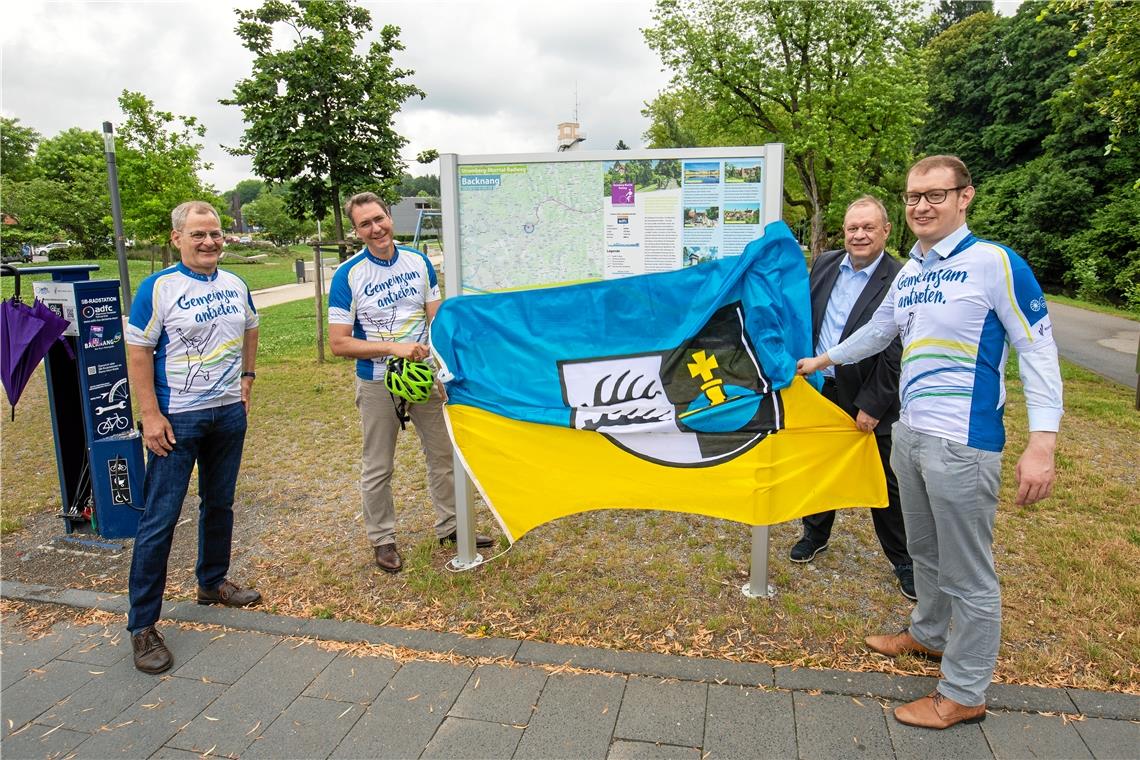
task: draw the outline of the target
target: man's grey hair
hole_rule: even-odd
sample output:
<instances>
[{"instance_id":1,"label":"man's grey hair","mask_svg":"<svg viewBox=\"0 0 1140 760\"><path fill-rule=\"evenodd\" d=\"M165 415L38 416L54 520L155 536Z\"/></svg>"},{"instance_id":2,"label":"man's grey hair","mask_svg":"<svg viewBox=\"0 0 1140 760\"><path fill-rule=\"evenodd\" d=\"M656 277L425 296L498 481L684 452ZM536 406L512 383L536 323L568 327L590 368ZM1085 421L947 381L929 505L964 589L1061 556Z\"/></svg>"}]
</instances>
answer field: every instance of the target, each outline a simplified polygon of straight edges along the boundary
<instances>
[{"instance_id":1,"label":"man's grey hair","mask_svg":"<svg viewBox=\"0 0 1140 760\"><path fill-rule=\"evenodd\" d=\"M851 211L854 207L862 205L871 205L875 207L879 210L884 228L889 222L889 216L886 208L883 202L878 198L868 193L857 198L848 205L845 214Z\"/></svg>"},{"instance_id":2,"label":"man's grey hair","mask_svg":"<svg viewBox=\"0 0 1140 760\"><path fill-rule=\"evenodd\" d=\"M220 226L221 220L217 210L209 203L202 201L188 201L177 206L171 213L172 228L176 231L182 231L191 213L208 213L214 216Z\"/></svg>"},{"instance_id":3,"label":"man's grey hair","mask_svg":"<svg viewBox=\"0 0 1140 760\"><path fill-rule=\"evenodd\" d=\"M366 191L354 194L345 203L343 209L344 214L348 217L354 227L356 223L353 214L355 208L372 203L379 204L383 210L385 214L390 216L390 212L388 204L375 193Z\"/></svg>"}]
</instances>

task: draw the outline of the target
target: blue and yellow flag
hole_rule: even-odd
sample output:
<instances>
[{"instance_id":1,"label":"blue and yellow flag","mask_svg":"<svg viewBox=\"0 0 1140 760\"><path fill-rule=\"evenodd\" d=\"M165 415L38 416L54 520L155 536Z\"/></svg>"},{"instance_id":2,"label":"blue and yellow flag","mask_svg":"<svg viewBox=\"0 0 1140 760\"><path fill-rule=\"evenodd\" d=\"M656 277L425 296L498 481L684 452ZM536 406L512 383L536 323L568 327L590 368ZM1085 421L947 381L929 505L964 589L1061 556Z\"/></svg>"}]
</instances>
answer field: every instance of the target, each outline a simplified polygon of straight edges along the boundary
<instances>
[{"instance_id":1,"label":"blue and yellow flag","mask_svg":"<svg viewBox=\"0 0 1140 760\"><path fill-rule=\"evenodd\" d=\"M859 432L850 418L794 373L797 358L812 355L808 279L801 250L784 223L776 222L740 256L677 271L564 287L445 299L432 324L431 341L449 397L447 412L450 431L470 476L512 541L541 524L569 514L601 509L655 509L696 513L757 525L773 524L828 509L886 505L885 482L874 436Z\"/></svg>"}]
</instances>

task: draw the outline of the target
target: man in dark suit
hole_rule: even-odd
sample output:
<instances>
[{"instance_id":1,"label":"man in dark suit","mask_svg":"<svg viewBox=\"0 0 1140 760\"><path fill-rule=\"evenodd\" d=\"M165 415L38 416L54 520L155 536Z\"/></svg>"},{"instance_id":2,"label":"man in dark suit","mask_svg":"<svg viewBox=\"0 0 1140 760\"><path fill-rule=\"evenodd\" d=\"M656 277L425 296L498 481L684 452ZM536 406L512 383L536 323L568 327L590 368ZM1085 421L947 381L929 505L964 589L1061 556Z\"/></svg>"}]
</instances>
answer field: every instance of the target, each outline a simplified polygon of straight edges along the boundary
<instances>
[{"instance_id":1,"label":"man in dark suit","mask_svg":"<svg viewBox=\"0 0 1140 760\"><path fill-rule=\"evenodd\" d=\"M891 228L884 204L878 199L867 194L850 203L844 219L845 250L824 252L811 268L810 285L813 316L813 336L817 356L827 351L868 321L888 291L902 265L883 250ZM871 510L874 527L885 554L893 566L902 592L908 599L915 600L912 563L907 549L897 481L890 465L891 427L900 415L898 390L901 343L897 338L882 352L850 365L829 367L824 373L823 395L847 412L864 432L875 432L887 484L888 508ZM805 564L827 549L836 511L830 510L803 518L804 534L789 553L791 561Z\"/></svg>"}]
</instances>

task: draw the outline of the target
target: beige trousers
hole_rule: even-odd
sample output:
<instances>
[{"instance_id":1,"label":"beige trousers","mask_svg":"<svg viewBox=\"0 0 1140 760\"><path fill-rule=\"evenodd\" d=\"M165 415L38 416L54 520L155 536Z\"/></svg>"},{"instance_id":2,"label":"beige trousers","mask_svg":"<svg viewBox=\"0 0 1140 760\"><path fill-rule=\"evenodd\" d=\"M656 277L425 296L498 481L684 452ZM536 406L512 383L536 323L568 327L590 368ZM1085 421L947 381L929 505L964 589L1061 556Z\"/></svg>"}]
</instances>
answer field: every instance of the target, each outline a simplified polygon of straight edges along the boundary
<instances>
[{"instance_id":1,"label":"beige trousers","mask_svg":"<svg viewBox=\"0 0 1140 760\"><path fill-rule=\"evenodd\" d=\"M391 489L395 450L400 424L391 395L382 381L365 381L355 378L355 402L360 413L363 438L361 488L364 522L368 541L373 547L395 542L395 510ZM453 464L453 452L443 413L443 406L437 389L433 389L430 399L422 404L408 404L407 408L425 456L430 494L436 512L435 535L442 538L456 530Z\"/></svg>"}]
</instances>

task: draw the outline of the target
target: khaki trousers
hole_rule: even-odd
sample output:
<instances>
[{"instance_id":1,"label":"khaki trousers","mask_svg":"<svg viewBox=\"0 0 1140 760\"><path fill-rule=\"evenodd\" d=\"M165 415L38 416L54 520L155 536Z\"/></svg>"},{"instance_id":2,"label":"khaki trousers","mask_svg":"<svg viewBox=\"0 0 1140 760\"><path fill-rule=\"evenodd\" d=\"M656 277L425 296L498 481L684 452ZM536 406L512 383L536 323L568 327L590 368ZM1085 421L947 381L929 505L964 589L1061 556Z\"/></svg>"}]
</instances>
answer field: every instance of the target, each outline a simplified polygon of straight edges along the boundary
<instances>
[{"instance_id":1,"label":"khaki trousers","mask_svg":"<svg viewBox=\"0 0 1140 760\"><path fill-rule=\"evenodd\" d=\"M391 395L383 381L366 381L355 378L355 402L360 413L363 438L361 489L364 522L368 541L373 547L395 542L395 510L391 489L395 450L400 424ZM408 404L407 408L425 456L430 494L436 512L435 535L441 539L456 530L453 464L453 451L443 415L443 406L437 389L433 389L430 399L422 404Z\"/></svg>"}]
</instances>

